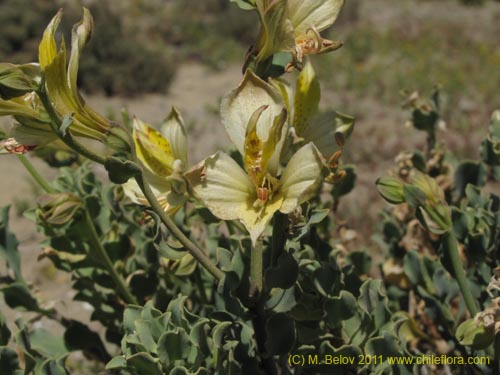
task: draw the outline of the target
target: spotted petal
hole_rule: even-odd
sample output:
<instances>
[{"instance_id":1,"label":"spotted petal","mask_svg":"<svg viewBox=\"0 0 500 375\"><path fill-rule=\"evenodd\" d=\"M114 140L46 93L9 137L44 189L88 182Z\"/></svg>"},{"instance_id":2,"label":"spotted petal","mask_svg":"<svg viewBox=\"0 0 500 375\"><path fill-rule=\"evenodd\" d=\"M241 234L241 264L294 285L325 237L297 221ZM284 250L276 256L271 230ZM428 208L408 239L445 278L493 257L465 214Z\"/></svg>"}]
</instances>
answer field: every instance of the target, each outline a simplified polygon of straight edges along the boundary
<instances>
[{"instance_id":1,"label":"spotted petal","mask_svg":"<svg viewBox=\"0 0 500 375\"><path fill-rule=\"evenodd\" d=\"M303 138L303 134L306 128L310 126L310 122L313 116L317 113L320 99L320 88L318 80L312 65L309 60L308 60L303 69L297 78L294 101L293 125L298 136Z\"/></svg>"},{"instance_id":2,"label":"spotted petal","mask_svg":"<svg viewBox=\"0 0 500 375\"><path fill-rule=\"evenodd\" d=\"M224 97L221 104L221 114L222 122L230 138L242 155L244 154L244 147L246 131L249 121L256 110L264 106L268 106L266 110L259 119L257 126L257 135L262 140L268 140L269 132L275 118L281 113L283 106L283 101L279 93L270 85L255 75L251 70L247 70L242 81L237 88Z\"/></svg>"},{"instance_id":3,"label":"spotted petal","mask_svg":"<svg viewBox=\"0 0 500 375\"><path fill-rule=\"evenodd\" d=\"M133 123L133 137L137 156L144 166L153 174L161 178L164 178L172 174L174 168L175 158L172 151L172 147L169 141L162 136L162 134L150 126L135 117Z\"/></svg>"},{"instance_id":4,"label":"spotted petal","mask_svg":"<svg viewBox=\"0 0 500 375\"><path fill-rule=\"evenodd\" d=\"M256 191L249 177L245 172L236 162L223 152L218 152L207 159L187 174L191 186L194 193L214 215L224 220L240 220L249 232L254 244L264 230L267 224L281 205L282 197L279 195L266 204L264 209L254 208L253 204L257 198Z\"/></svg>"}]
</instances>

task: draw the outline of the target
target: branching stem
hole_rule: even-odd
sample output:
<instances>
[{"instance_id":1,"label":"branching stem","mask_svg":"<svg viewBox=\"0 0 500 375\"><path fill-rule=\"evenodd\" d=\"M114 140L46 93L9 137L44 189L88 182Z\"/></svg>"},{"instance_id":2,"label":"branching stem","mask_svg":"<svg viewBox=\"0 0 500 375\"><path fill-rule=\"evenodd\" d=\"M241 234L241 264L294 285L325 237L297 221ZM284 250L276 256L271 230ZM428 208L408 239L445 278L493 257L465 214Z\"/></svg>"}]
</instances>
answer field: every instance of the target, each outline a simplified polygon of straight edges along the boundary
<instances>
[{"instance_id":1,"label":"branching stem","mask_svg":"<svg viewBox=\"0 0 500 375\"><path fill-rule=\"evenodd\" d=\"M172 234L189 252L214 278L220 281L224 276L224 272L215 266L207 255L193 242L183 233L175 223L165 212L158 201L147 182L145 181L144 176L141 174L135 177L137 183L154 211L159 217L162 222Z\"/></svg>"}]
</instances>

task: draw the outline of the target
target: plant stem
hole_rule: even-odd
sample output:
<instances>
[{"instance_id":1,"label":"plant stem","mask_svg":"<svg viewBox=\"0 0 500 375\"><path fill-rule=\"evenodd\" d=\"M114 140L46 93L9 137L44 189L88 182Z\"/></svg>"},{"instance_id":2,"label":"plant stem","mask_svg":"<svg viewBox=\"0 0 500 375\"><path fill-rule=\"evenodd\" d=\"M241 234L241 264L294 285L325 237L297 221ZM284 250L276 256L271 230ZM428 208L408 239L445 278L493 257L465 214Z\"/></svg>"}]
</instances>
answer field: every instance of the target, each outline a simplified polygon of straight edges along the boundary
<instances>
[{"instance_id":1,"label":"plant stem","mask_svg":"<svg viewBox=\"0 0 500 375\"><path fill-rule=\"evenodd\" d=\"M135 177L137 183L154 211L163 223L171 233L189 252L215 279L220 280L224 277L224 273L212 263L209 257L179 229L173 220L166 214L149 186L145 180L143 175L141 174Z\"/></svg>"},{"instance_id":2,"label":"plant stem","mask_svg":"<svg viewBox=\"0 0 500 375\"><path fill-rule=\"evenodd\" d=\"M113 264L102 244L99 238L95 227L91 217L87 209L85 207L84 212L84 216L85 222L90 233L91 244L97 252L102 261L105 268L109 273L117 287L119 292L124 299L128 304L138 304L136 298L131 294L126 285L125 282L115 269Z\"/></svg>"},{"instance_id":3,"label":"plant stem","mask_svg":"<svg viewBox=\"0 0 500 375\"><path fill-rule=\"evenodd\" d=\"M249 297L252 299L258 298L263 290L263 251L264 249L262 245L258 245L251 250L250 269L250 278Z\"/></svg>"},{"instance_id":4,"label":"plant stem","mask_svg":"<svg viewBox=\"0 0 500 375\"><path fill-rule=\"evenodd\" d=\"M50 119L50 124L53 132L69 147L75 151L79 154L99 164L105 165L104 164L106 160L103 156L101 156L88 149L80 143L73 138L68 130L65 135L61 134L60 130L62 123L61 119L55 110L45 90L45 86L43 83L41 89L37 91L37 95L38 95Z\"/></svg>"},{"instance_id":5,"label":"plant stem","mask_svg":"<svg viewBox=\"0 0 500 375\"><path fill-rule=\"evenodd\" d=\"M455 275L454 276L458 284L467 307L472 317L473 317L478 313L478 309L471 291L468 284L466 275L459 256L458 249L458 242L455 235L451 229L449 232L442 235L442 239L443 251L447 252L448 257L451 261L451 265Z\"/></svg>"},{"instance_id":6,"label":"plant stem","mask_svg":"<svg viewBox=\"0 0 500 375\"><path fill-rule=\"evenodd\" d=\"M33 178L40 186L46 193L53 193L54 191L50 185L48 183L38 172L27 158L22 154L17 154L18 158L29 173Z\"/></svg>"},{"instance_id":7,"label":"plant stem","mask_svg":"<svg viewBox=\"0 0 500 375\"><path fill-rule=\"evenodd\" d=\"M288 223L288 216L278 211L274 214L273 223L272 241L271 260L271 266L275 266L278 260L284 249L286 238L286 230Z\"/></svg>"},{"instance_id":8,"label":"plant stem","mask_svg":"<svg viewBox=\"0 0 500 375\"><path fill-rule=\"evenodd\" d=\"M267 335L265 327L266 325L266 318L264 309L263 302L259 299L255 305L248 308L252 314L252 324L254 328L256 344L257 344L257 349L261 357L261 362L262 366L268 375L278 375L276 364L272 356L267 356L266 351L265 344L267 339Z\"/></svg>"}]
</instances>

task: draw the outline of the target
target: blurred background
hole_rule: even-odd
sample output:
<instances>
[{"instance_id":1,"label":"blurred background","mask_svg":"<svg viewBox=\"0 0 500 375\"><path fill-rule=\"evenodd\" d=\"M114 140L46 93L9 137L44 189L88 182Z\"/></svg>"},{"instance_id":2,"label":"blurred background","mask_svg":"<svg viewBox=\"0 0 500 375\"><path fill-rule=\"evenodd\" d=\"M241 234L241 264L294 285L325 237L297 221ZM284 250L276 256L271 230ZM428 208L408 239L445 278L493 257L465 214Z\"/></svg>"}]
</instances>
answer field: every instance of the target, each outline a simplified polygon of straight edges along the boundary
<instances>
[{"instance_id":1,"label":"blurred background","mask_svg":"<svg viewBox=\"0 0 500 375\"><path fill-rule=\"evenodd\" d=\"M357 229L356 244L377 253L377 247L370 237L379 220L379 214L383 204L374 187L375 180L390 168L399 152L425 146L425 135L404 126L410 114L401 107L404 92L418 91L424 96L429 96L437 85L441 87L443 103L442 112L446 127L439 135L439 141L457 157L476 157L481 139L485 137L491 112L500 107L500 2L495 0L347 0L338 21L324 36L345 42L341 50L312 59L323 86L322 109L334 109L355 116L357 121L352 143L348 148L345 161L356 165L358 178L355 190L341 202L338 215L346 227ZM236 86L240 79L245 52L259 32L255 13L241 10L227 0L148 0L96 1L0 0L0 62L24 63L36 61L38 45L45 27L60 7L65 13L61 29L66 41L70 40L71 26L80 19L82 5L90 8L95 20L94 34L83 54L79 78L82 93L88 102L109 118L119 120L122 107L149 123L159 123L174 105L180 109L186 121L190 144L190 162L194 164L220 148L226 148L230 145L218 118L220 98ZM39 272L33 272L34 278L48 279L52 271L46 263L37 263L34 256L40 247L34 225L22 217L22 212L33 204L37 189L14 156L1 156L0 163L0 205L12 204L13 228ZM33 161L49 178L57 173L37 160ZM0 118L0 123L8 127L10 119Z\"/></svg>"}]
</instances>

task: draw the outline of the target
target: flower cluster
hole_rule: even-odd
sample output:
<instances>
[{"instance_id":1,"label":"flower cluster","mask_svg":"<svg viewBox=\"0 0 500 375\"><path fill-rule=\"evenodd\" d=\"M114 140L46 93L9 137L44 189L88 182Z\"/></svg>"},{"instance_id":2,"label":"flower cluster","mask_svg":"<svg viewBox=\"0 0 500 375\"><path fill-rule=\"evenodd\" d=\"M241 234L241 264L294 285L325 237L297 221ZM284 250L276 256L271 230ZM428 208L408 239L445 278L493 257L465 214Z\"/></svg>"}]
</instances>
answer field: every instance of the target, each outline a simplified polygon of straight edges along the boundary
<instances>
[{"instance_id":1,"label":"flower cluster","mask_svg":"<svg viewBox=\"0 0 500 375\"><path fill-rule=\"evenodd\" d=\"M158 130L136 118L132 122L131 132L122 138L131 140L128 146L101 160L110 173L120 177L112 181L124 184L124 192L137 204L153 205L142 183L146 182L159 204L167 214L173 215L191 198L201 201L214 215L224 220L240 220L247 229L254 245L276 212L289 214L304 202L314 197L323 181L336 182L344 175L338 163L345 141L351 134L354 122L352 118L336 112L319 113L320 87L312 65L304 56L330 51L341 45L322 38L319 33L334 23L344 0L241 0L246 7L258 10L262 26L259 38L253 50L256 63L263 62L279 52L290 52L293 57L292 65L302 69L293 86L282 78L271 78L248 67L238 87L223 98L221 108L222 123L241 156L241 164L220 150L192 168L188 167L186 130L179 112L174 108ZM0 64L0 115L13 115L18 124L12 137L2 142L4 152L21 153L57 139L69 131L71 135L111 143L108 139L113 133L115 125L88 106L77 91L77 77L80 54L92 34L93 22L89 11L84 8L82 20L73 27L71 49L68 62L64 39L58 48L55 37L63 12L55 16L45 30L39 49L39 63L24 65ZM128 178L142 174L139 180Z\"/></svg>"}]
</instances>

